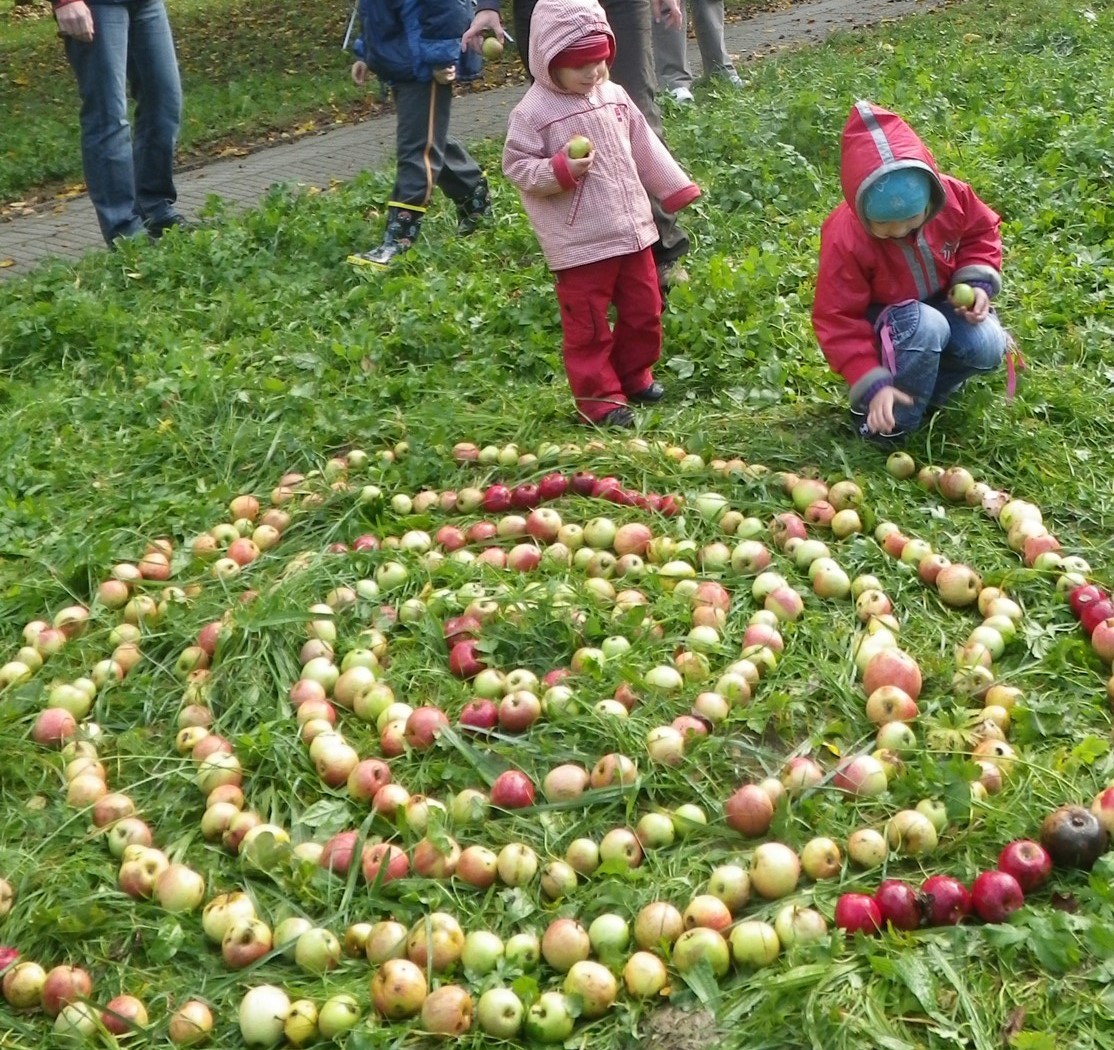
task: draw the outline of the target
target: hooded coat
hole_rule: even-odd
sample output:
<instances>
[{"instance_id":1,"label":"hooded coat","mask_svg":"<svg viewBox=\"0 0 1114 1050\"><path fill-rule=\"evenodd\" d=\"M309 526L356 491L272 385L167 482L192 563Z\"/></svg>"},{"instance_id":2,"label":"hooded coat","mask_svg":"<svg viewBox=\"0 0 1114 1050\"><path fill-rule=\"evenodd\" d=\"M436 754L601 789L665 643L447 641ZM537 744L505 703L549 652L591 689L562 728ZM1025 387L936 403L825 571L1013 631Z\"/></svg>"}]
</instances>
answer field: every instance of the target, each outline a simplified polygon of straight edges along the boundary
<instances>
[{"instance_id":1,"label":"hooded coat","mask_svg":"<svg viewBox=\"0 0 1114 1050\"><path fill-rule=\"evenodd\" d=\"M700 191L681 169L622 87L609 81L596 86L588 96L566 91L553 80L549 67L558 54L590 34L605 34L614 43L614 36L602 8L593 0L539 0L532 16L528 62L536 80L511 114L503 156L503 171L519 192L550 269L560 270L642 251L659 239L650 204L650 195L660 200L665 211L675 212L699 196ZM578 181L570 175L564 147L576 135L586 136L594 146L592 169Z\"/></svg>"},{"instance_id":2,"label":"hooded coat","mask_svg":"<svg viewBox=\"0 0 1114 1050\"><path fill-rule=\"evenodd\" d=\"M902 117L862 100L854 106L843 129L841 144L841 181L844 199L830 214L822 225L819 270L811 321L821 349L831 368L843 376L849 385L852 405L857 405L863 393L889 374L880 362L873 321L880 308L910 300L926 301L943 293L955 283L977 281L993 296L1001 289L1000 218L964 183L940 172L930 151ZM870 233L861 207L866 190L883 175L903 167L924 170L932 182L926 221L908 236L898 239L877 238Z\"/></svg>"}]
</instances>

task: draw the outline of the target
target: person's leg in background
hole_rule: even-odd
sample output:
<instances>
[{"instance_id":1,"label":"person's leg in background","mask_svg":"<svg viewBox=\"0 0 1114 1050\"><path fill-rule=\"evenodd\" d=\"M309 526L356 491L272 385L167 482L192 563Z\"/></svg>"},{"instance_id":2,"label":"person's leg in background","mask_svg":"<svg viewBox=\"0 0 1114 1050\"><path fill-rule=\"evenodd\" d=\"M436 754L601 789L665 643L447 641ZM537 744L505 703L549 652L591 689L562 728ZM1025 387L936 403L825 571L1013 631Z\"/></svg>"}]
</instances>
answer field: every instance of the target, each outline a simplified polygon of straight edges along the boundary
<instances>
[{"instance_id":1,"label":"person's leg in background","mask_svg":"<svg viewBox=\"0 0 1114 1050\"><path fill-rule=\"evenodd\" d=\"M136 206L152 236L157 236L170 227L184 224L175 207L177 195L174 179L174 164L182 107L182 92L172 33L163 0L142 0L135 6L130 26L128 53L128 69L133 95L136 100L133 147Z\"/></svg>"},{"instance_id":2,"label":"person's leg in background","mask_svg":"<svg viewBox=\"0 0 1114 1050\"><path fill-rule=\"evenodd\" d=\"M438 142L438 126L447 135L448 117L451 106L452 88L450 84L407 81L396 83L392 88L396 107L396 142L397 162L395 183L388 203L386 228L382 244L371 251L348 257L352 264L386 268L397 256L410 249L419 234L430 197L439 180L444 159L444 141Z\"/></svg>"},{"instance_id":3,"label":"person's leg in background","mask_svg":"<svg viewBox=\"0 0 1114 1050\"><path fill-rule=\"evenodd\" d=\"M657 86L659 91L669 94L678 102L685 103L695 101L691 90L693 76L688 66L687 51L687 5L681 4L682 19L680 27L668 27L659 22L652 23L652 40Z\"/></svg>"},{"instance_id":4,"label":"person's leg in background","mask_svg":"<svg viewBox=\"0 0 1114 1050\"><path fill-rule=\"evenodd\" d=\"M82 159L86 184L105 242L111 245L115 239L134 235L145 230L136 202L133 148L127 101L128 42L130 27L130 7L124 4L99 4L94 9L95 36L88 44L67 36L64 42L66 55L75 75L81 100L80 118Z\"/></svg>"},{"instance_id":5,"label":"person's leg in background","mask_svg":"<svg viewBox=\"0 0 1114 1050\"><path fill-rule=\"evenodd\" d=\"M725 13L723 0L691 0L693 29L701 56L704 77L721 77L734 86L742 86L742 82L727 51L724 36Z\"/></svg>"},{"instance_id":6,"label":"person's leg in background","mask_svg":"<svg viewBox=\"0 0 1114 1050\"><path fill-rule=\"evenodd\" d=\"M623 87L646 118L651 128L662 137L661 112L655 100L655 82L651 34L652 19L649 0L603 0L602 4L616 39L616 58L611 70L612 79ZM651 199L654 219L660 238L653 248L659 283L664 296L671 285L687 280L687 276L677 262L690 249L689 237L673 216L662 209L659 201Z\"/></svg>"}]
</instances>

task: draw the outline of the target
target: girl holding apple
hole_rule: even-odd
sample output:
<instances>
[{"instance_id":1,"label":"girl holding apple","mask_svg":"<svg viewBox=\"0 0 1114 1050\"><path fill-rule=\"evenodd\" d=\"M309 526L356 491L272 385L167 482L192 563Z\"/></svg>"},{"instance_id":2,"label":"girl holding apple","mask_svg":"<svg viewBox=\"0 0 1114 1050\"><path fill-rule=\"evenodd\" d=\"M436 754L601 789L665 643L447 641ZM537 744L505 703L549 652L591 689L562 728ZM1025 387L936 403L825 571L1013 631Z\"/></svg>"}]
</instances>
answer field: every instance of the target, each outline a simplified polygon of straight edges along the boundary
<instances>
[{"instance_id":1,"label":"girl holding apple","mask_svg":"<svg viewBox=\"0 0 1114 1050\"><path fill-rule=\"evenodd\" d=\"M700 192L668 152L623 88L609 80L609 67L615 52L614 35L597 0L539 0L532 17L529 64L536 80L511 114L503 156L503 172L517 188L554 278L563 329L563 358L580 417L590 423L626 427L635 424L629 403L658 401L665 392L650 370L660 357L662 300L651 246L659 239L650 204L651 194L672 214L698 198ZM614 326L608 321L611 306L617 311Z\"/></svg>"},{"instance_id":2,"label":"girl holding apple","mask_svg":"<svg viewBox=\"0 0 1114 1050\"><path fill-rule=\"evenodd\" d=\"M1010 342L990 303L1002 287L1000 219L967 184L940 172L930 151L902 117L862 100L854 105L841 135L841 180L844 198L822 225L819 268L812 320L820 347L832 369L844 377L849 386L853 422L859 435L880 444L895 444L944 404L973 376L998 368Z\"/></svg>"}]
</instances>

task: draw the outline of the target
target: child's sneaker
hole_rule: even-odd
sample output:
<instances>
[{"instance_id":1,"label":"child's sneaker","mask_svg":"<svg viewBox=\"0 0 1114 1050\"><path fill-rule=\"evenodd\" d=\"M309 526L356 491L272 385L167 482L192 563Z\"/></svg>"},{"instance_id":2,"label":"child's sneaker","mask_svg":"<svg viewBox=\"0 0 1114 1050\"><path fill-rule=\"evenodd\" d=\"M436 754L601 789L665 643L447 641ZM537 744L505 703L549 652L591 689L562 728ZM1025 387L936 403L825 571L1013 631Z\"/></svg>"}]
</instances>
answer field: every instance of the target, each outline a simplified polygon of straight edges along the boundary
<instances>
[{"instance_id":1,"label":"child's sneaker","mask_svg":"<svg viewBox=\"0 0 1114 1050\"><path fill-rule=\"evenodd\" d=\"M867 414L851 408L850 415L852 426L858 437L882 449L896 449L901 447L905 444L906 435L904 431L897 430L886 434L881 434L871 431L867 422Z\"/></svg>"},{"instance_id":2,"label":"child's sneaker","mask_svg":"<svg viewBox=\"0 0 1114 1050\"><path fill-rule=\"evenodd\" d=\"M655 403L660 401L665 396L666 390L662 384L656 381L652 381L649 385L641 391L630 396L631 401L642 403Z\"/></svg>"},{"instance_id":3,"label":"child's sneaker","mask_svg":"<svg viewBox=\"0 0 1114 1050\"><path fill-rule=\"evenodd\" d=\"M625 428L631 428L635 426L635 418L630 409L625 405L619 405L594 422L596 426L601 426Z\"/></svg>"}]
</instances>

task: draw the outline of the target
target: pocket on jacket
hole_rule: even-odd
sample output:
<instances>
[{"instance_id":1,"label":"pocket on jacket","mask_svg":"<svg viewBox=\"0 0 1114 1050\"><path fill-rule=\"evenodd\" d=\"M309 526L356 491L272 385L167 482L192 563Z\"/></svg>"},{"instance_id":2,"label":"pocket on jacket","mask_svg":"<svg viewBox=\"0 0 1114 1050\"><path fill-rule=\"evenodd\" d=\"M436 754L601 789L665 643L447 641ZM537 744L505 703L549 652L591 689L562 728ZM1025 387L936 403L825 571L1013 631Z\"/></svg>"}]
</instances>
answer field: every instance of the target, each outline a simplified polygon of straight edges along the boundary
<instances>
[{"instance_id":1,"label":"pocket on jacket","mask_svg":"<svg viewBox=\"0 0 1114 1050\"><path fill-rule=\"evenodd\" d=\"M575 225L585 187L586 178L582 178L578 183L574 191L574 195L566 215L565 224L568 227Z\"/></svg>"}]
</instances>

